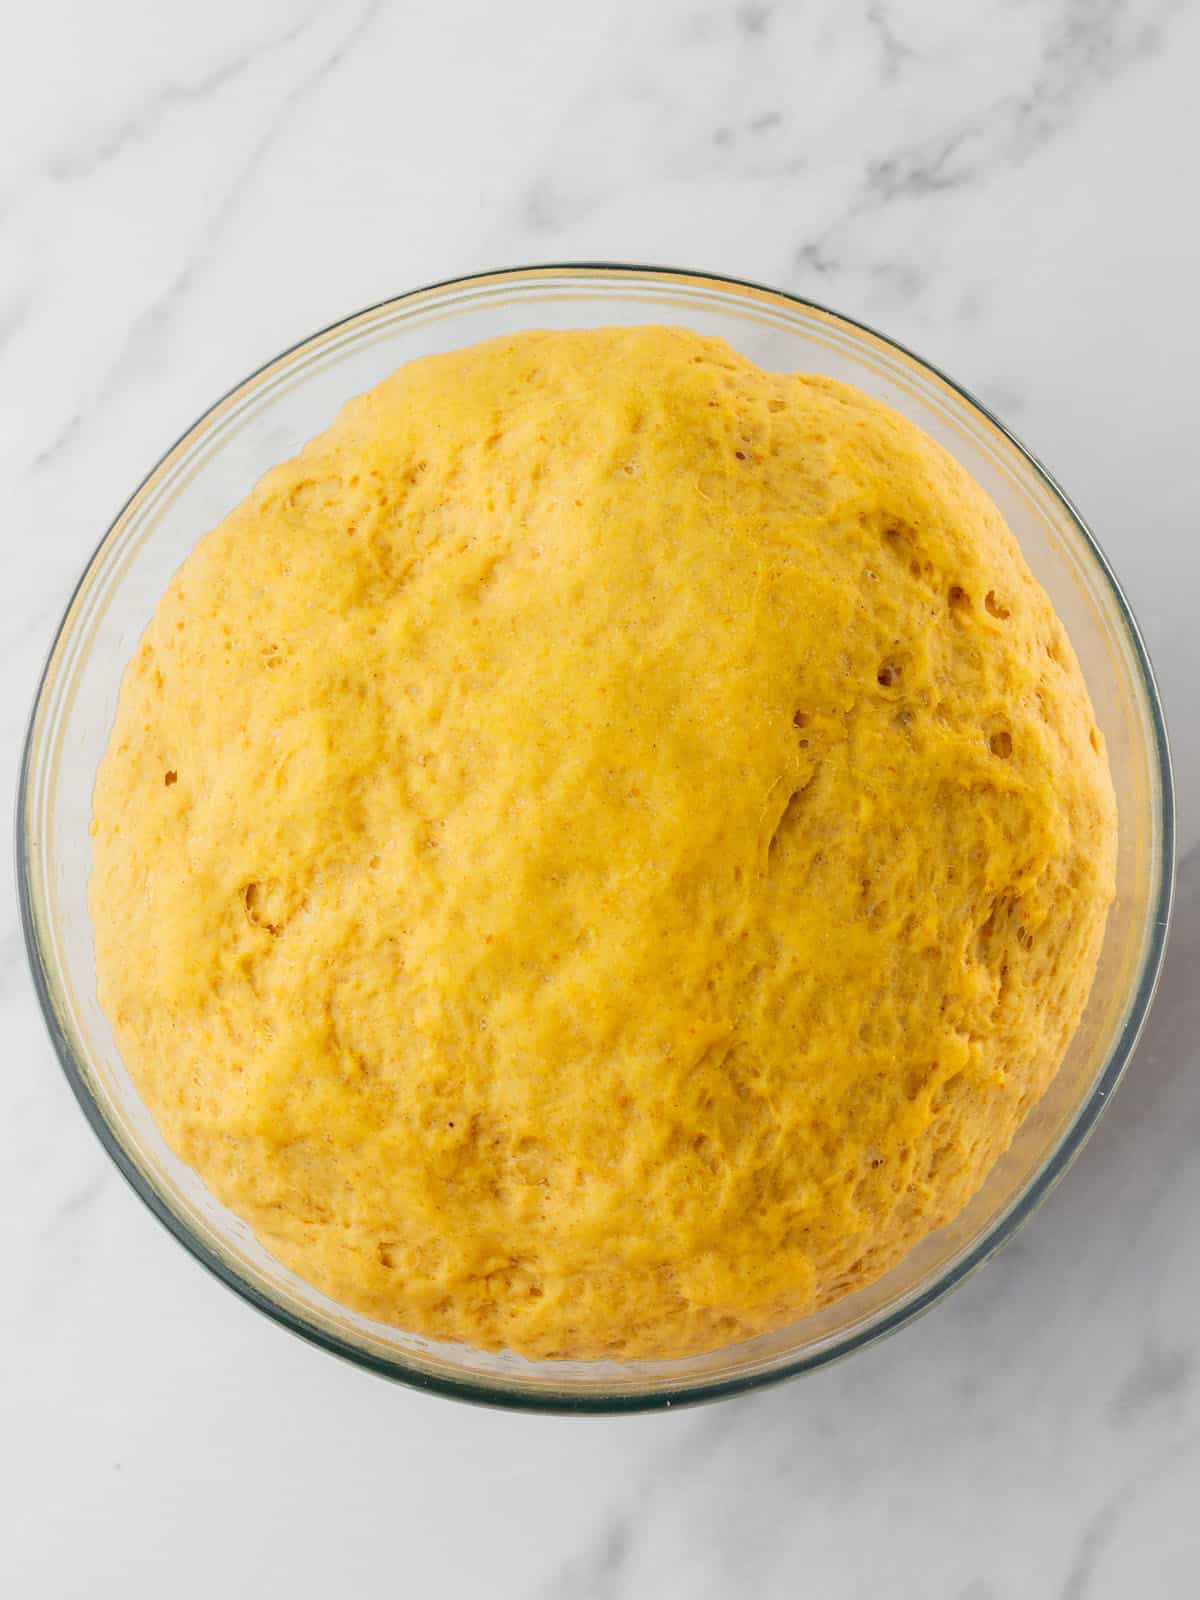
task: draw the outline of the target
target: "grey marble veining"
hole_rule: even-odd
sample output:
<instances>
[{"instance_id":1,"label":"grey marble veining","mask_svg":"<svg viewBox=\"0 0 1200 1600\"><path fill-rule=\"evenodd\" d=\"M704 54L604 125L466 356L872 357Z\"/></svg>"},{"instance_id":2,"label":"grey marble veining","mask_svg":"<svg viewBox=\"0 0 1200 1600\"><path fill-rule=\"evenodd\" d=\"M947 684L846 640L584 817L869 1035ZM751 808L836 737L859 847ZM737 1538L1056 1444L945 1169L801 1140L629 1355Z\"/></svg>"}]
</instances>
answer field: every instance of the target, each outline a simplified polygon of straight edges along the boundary
<instances>
[{"instance_id":1,"label":"grey marble veining","mask_svg":"<svg viewBox=\"0 0 1200 1600\"><path fill-rule=\"evenodd\" d=\"M1200 1488L1200 1286L1193 1219L1200 1215L1200 723L1193 712L1200 571L1192 466L1196 421L1200 8L1183 0L847 0L495 5L486 0L422 7L270 1L176 9L127 0L90 8L51 0L10 17L0 124L0 549L0 806L7 824L31 690L67 594L108 520L149 465L218 393L315 326L401 289L458 272L539 259L629 259L695 266L776 283L881 326L943 366L995 407L1050 464L1089 516L1135 604L1160 674L1176 747L1182 856L1176 926L1157 1006L1130 1074L1078 1164L1011 1247L921 1323L840 1367L744 1400L677 1415L582 1421L485 1413L386 1386L290 1339L201 1274L129 1194L74 1108L54 1063L24 966L7 853L0 863L0 1113L9 1138L0 1172L0 1443L10 1515L0 1547L0 1591L24 1596L422 1593L604 1600L814 1595L824 1600L1099 1600L1200 1594L1194 1507Z\"/></svg>"}]
</instances>

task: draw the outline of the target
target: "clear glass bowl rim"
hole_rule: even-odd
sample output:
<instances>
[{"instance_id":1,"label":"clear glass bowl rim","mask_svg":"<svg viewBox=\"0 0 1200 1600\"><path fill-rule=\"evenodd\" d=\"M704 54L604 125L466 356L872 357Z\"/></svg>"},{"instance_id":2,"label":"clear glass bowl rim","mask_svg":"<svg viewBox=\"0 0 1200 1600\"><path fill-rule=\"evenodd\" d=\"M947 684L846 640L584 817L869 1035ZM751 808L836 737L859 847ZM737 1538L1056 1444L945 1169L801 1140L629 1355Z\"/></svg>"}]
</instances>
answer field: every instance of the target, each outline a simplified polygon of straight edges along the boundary
<instances>
[{"instance_id":1,"label":"clear glass bowl rim","mask_svg":"<svg viewBox=\"0 0 1200 1600\"><path fill-rule=\"evenodd\" d=\"M604 261L569 261L489 270L431 282L374 303L317 330L259 366L206 408L150 469L107 528L72 591L40 676L23 746L15 819L16 879L26 952L43 1018L68 1084L100 1143L139 1198L196 1260L251 1305L304 1340L369 1370L429 1393L501 1408L547 1412L617 1414L704 1403L779 1382L828 1365L880 1340L922 1315L991 1257L1035 1211L1081 1151L1132 1058L1154 997L1166 947L1174 889L1176 832L1173 778L1165 716L1149 655L1129 602L1087 521L1047 467L973 394L932 363L874 327L808 298L739 277L688 269ZM630 283L687 283L747 292L756 297L811 312L873 338L937 379L1003 436L1064 509L1114 599L1150 706L1158 811L1154 820L1161 853L1152 927L1132 1000L1100 1074L1051 1156L976 1243L913 1295L871 1324L766 1371L648 1391L570 1393L494 1386L479 1378L449 1378L412 1366L401 1357L382 1357L331 1334L287 1309L234 1270L181 1220L129 1156L96 1101L81 1063L59 1021L52 996L54 975L39 936L34 911L28 826L38 724L47 685L68 632L77 599L88 585L112 537L168 466L184 453L213 417L267 373L349 326L421 297L572 273Z\"/></svg>"}]
</instances>

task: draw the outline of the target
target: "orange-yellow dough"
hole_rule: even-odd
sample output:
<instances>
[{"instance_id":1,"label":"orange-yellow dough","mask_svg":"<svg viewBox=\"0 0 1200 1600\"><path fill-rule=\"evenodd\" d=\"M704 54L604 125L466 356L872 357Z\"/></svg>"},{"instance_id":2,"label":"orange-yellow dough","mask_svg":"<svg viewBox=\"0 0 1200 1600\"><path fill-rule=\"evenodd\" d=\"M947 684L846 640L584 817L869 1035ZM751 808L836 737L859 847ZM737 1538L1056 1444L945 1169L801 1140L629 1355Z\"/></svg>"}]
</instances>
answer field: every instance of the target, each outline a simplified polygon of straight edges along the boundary
<instances>
[{"instance_id":1,"label":"orange-yellow dough","mask_svg":"<svg viewBox=\"0 0 1200 1600\"><path fill-rule=\"evenodd\" d=\"M171 1145L288 1266L349 1307L429 1336L545 1357L663 1357L710 1348L781 1325L875 1278L966 1203L1051 1079L1086 1003L1113 891L1117 816L1104 749L1071 644L993 504L944 451L889 408L834 380L764 373L722 343L672 328L512 336L408 365L360 399L200 542L168 589L128 670L95 793L93 907L100 995L134 1079Z\"/></svg>"}]
</instances>

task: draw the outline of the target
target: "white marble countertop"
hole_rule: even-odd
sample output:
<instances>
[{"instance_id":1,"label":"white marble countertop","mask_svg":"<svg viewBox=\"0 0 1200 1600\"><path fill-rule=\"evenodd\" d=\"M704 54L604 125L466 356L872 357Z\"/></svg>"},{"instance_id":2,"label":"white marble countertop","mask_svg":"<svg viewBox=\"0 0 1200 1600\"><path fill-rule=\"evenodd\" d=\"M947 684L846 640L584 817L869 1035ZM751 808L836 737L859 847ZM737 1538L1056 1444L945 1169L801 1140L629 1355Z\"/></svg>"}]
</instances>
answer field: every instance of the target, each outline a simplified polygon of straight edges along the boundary
<instances>
[{"instance_id":1,"label":"white marble countertop","mask_svg":"<svg viewBox=\"0 0 1200 1600\"><path fill-rule=\"evenodd\" d=\"M1182 833L1179 914L1157 1010L1125 1084L1084 1156L1021 1238L928 1318L845 1365L753 1397L679 1414L608 1420L544 1419L472 1409L393 1387L293 1340L202 1274L125 1187L71 1103L27 979L7 852L0 856L0 1250L1 1593L15 1597L404 1594L606 1600L772 1596L1102 1600L1200 1594L1200 1270L1200 1073L1200 756L1196 454L1200 5L1160 0L777 0L615 0L600 8L527 0L409 5L213 0L202 6L9 0L0 116L0 549L0 806L10 815L18 749L37 672L71 585L110 517L147 467L212 398L280 348L350 310L429 279L524 261L623 258L729 271L811 295L892 332L979 392L1050 463L1090 517L1134 602L1160 672L1175 740Z\"/></svg>"}]
</instances>

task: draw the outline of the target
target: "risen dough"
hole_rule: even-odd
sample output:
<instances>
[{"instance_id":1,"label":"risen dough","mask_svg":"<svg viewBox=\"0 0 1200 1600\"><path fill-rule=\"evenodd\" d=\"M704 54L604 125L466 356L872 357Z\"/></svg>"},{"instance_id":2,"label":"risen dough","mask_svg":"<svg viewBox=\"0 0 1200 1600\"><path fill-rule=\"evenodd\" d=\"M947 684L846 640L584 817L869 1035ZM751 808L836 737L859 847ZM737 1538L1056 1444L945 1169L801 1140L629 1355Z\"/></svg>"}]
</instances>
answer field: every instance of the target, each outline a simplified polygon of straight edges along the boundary
<instances>
[{"instance_id":1,"label":"risen dough","mask_svg":"<svg viewBox=\"0 0 1200 1600\"><path fill-rule=\"evenodd\" d=\"M350 1307L424 1334L543 1357L660 1357L712 1347L782 1324L874 1278L967 1202L1053 1075L1088 996L1114 883L1115 807L1104 750L1071 645L993 504L948 455L895 412L834 380L764 373L722 344L680 329L524 334L408 365L360 399L200 542L167 591L128 670L95 794L94 914L100 994L136 1082L171 1144L286 1264Z\"/></svg>"}]
</instances>

